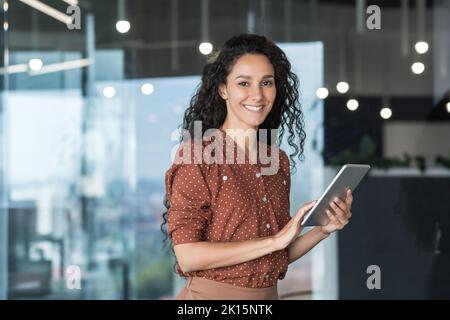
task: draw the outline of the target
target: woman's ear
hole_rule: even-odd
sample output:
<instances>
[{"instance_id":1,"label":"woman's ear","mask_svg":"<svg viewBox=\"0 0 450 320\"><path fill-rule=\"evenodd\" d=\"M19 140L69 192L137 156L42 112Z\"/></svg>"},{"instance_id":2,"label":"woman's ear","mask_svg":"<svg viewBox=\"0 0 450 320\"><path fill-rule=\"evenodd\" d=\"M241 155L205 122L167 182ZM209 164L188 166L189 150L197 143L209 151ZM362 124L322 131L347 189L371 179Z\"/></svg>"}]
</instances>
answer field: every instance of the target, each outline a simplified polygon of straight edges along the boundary
<instances>
[{"instance_id":1,"label":"woman's ear","mask_svg":"<svg viewBox=\"0 0 450 320\"><path fill-rule=\"evenodd\" d=\"M227 96L226 85L224 84L220 84L218 89L219 93L219 95L223 98L221 99L227 100Z\"/></svg>"}]
</instances>

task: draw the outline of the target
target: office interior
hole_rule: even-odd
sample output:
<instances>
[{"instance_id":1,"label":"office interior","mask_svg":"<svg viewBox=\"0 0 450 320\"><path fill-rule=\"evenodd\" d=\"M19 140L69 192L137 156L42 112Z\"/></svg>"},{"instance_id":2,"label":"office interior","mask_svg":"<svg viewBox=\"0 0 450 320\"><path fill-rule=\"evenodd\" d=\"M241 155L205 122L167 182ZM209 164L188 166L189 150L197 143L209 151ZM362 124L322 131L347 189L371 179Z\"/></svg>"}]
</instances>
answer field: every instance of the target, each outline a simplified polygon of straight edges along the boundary
<instances>
[{"instance_id":1,"label":"office interior","mask_svg":"<svg viewBox=\"0 0 450 320\"><path fill-rule=\"evenodd\" d=\"M354 193L352 222L341 232L335 234L290 266L286 278L278 282L281 300L338 299L449 299L450 295L450 116L450 1L438 0L78 0L0 0L0 299L21 300L173 299L185 281L173 271L174 257L170 247L163 245L162 222L165 172L169 167L183 113L200 80L202 67L229 37L242 33L264 34L286 52L298 77L306 132L305 157L291 179L291 214L303 203L318 198L344 163L368 163L373 168ZM284 140L281 147L289 154L289 146Z\"/></svg>"}]
</instances>

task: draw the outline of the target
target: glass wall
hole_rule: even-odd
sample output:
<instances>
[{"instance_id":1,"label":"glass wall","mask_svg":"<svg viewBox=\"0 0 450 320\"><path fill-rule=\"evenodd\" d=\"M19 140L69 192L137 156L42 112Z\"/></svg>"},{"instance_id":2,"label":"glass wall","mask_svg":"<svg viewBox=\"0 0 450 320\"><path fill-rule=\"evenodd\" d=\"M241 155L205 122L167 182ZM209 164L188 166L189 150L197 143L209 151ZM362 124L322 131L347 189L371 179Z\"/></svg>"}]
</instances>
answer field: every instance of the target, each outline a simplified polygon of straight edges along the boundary
<instances>
[{"instance_id":1,"label":"glass wall","mask_svg":"<svg viewBox=\"0 0 450 320\"><path fill-rule=\"evenodd\" d=\"M35 2L5 2L3 14L9 25L3 32L5 60L2 74L4 83L2 123L4 183L3 194L5 205L2 214L2 246L2 255L3 297L10 299L162 299L171 298L184 282L173 273L173 256L169 248L163 248L160 227L163 211L164 175L171 162L170 156L178 142L177 131L185 109L200 80L199 75L207 57L197 50L202 38L213 37L215 30L208 21L228 5L207 1L133 1L81 1L72 3L53 1L43 8ZM323 113L320 105L314 104L313 88L322 85L323 53L321 43L284 43L285 50L298 71L309 75L308 92L303 99L306 104L313 106L308 125L320 140ZM263 30L266 26L262 16L267 4L235 1L231 3L222 23L239 22L235 32ZM301 287L285 288L286 295L301 292L310 296L311 284L309 263L305 263L291 273L291 277L300 279ZM292 202L293 208L311 196L306 188L292 188L298 199ZM121 18L131 22L131 29L125 33L116 22ZM157 12L169 15L169 32L160 26L166 23ZM310 181L311 173L305 170L298 177L299 181ZM180 16L187 10L192 14L193 21ZM68 26L60 18L75 17ZM314 164L312 151L307 166ZM201 30L201 38L194 27L196 23ZM214 36L225 40L231 34ZM198 15L203 20L200 24L194 22ZM56 15L50 7L60 12ZM232 14L237 9L240 15Z\"/></svg>"}]
</instances>

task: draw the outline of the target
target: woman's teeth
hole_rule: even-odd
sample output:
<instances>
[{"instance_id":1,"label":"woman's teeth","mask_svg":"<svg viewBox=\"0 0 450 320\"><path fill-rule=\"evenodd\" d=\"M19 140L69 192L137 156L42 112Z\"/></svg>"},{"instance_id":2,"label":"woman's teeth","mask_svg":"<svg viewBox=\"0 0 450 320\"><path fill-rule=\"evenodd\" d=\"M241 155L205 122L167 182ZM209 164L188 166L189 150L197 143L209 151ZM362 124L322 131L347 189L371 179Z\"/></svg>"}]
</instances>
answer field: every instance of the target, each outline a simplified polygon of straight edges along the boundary
<instances>
[{"instance_id":1,"label":"woman's teeth","mask_svg":"<svg viewBox=\"0 0 450 320\"><path fill-rule=\"evenodd\" d=\"M243 105L245 109L246 108L247 110L254 111L259 111L263 109L263 106L255 106L247 105Z\"/></svg>"}]
</instances>

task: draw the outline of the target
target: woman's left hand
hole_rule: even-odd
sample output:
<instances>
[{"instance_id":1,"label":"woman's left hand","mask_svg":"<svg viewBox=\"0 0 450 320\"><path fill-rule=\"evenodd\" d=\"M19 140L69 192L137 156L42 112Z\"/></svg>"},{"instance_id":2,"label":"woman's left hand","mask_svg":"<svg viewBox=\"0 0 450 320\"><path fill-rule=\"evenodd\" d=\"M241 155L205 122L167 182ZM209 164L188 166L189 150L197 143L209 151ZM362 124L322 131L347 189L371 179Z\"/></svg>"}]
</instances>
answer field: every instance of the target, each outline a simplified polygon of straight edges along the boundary
<instances>
[{"instance_id":1,"label":"woman's left hand","mask_svg":"<svg viewBox=\"0 0 450 320\"><path fill-rule=\"evenodd\" d=\"M344 201L336 197L330 204L331 211L327 209L327 215L330 219L327 225L321 227L322 233L328 235L337 230L342 230L348 223L352 215L351 211L351 207L353 199L351 190L349 188L346 193L346 196Z\"/></svg>"}]
</instances>

